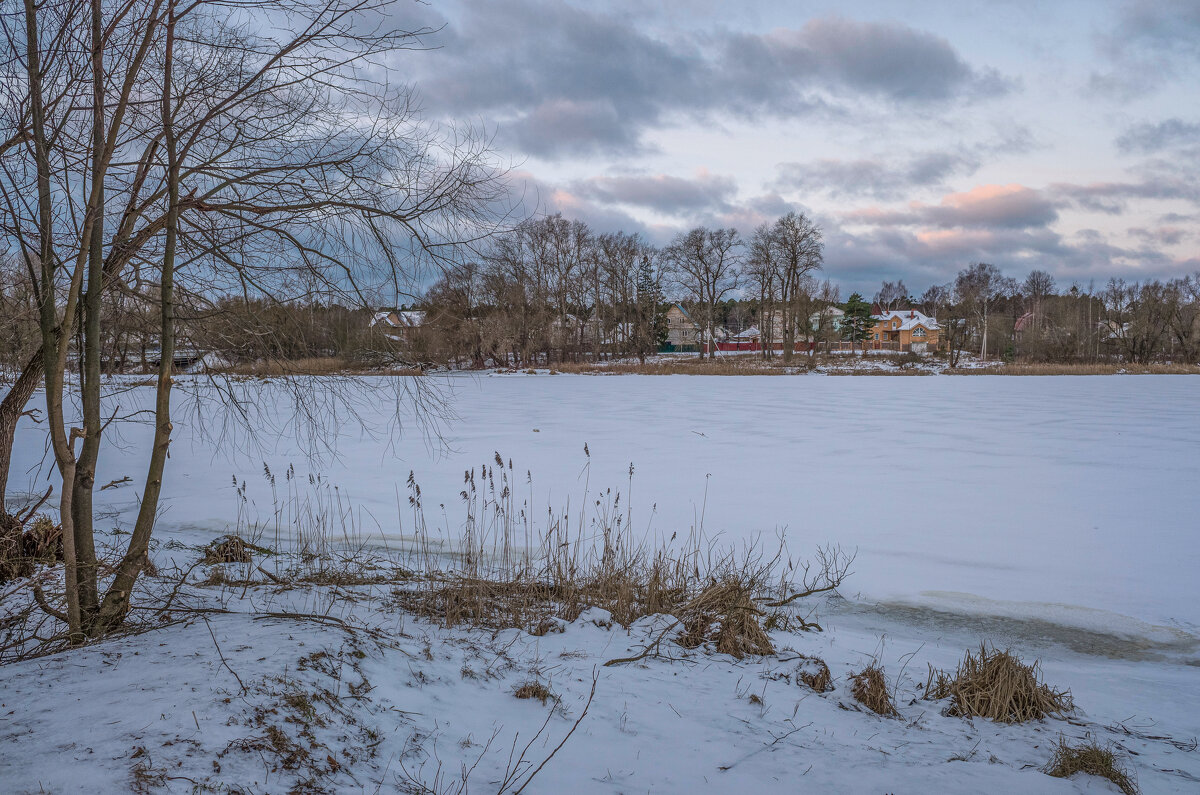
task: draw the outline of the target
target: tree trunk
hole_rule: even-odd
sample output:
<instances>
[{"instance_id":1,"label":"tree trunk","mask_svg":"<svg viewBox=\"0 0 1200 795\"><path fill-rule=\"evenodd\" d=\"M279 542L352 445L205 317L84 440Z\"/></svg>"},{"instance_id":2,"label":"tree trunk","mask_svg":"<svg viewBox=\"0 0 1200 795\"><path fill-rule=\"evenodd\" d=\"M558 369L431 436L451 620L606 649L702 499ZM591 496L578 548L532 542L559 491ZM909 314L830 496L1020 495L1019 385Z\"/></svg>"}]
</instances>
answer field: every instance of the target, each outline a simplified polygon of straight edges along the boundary
<instances>
[{"instance_id":1,"label":"tree trunk","mask_svg":"<svg viewBox=\"0 0 1200 795\"><path fill-rule=\"evenodd\" d=\"M161 104L164 139L168 159L167 170L168 209L160 284L160 330L161 350L156 391L155 432L141 503L128 547L90 630L93 635L100 635L120 625L128 614L132 589L146 562L151 535L156 517L161 488L173 427L170 415L170 401L175 340L173 292L179 211L180 159L178 155L171 100L172 94L173 52L175 37L175 0L168 0L163 85Z\"/></svg>"},{"instance_id":2,"label":"tree trunk","mask_svg":"<svg viewBox=\"0 0 1200 795\"><path fill-rule=\"evenodd\" d=\"M6 513L6 490L10 468L16 427L25 407L42 380L44 364L40 347L26 365L0 404L0 513Z\"/></svg>"},{"instance_id":3,"label":"tree trunk","mask_svg":"<svg viewBox=\"0 0 1200 795\"><path fill-rule=\"evenodd\" d=\"M87 287L82 297L81 400L83 415L83 437L72 484L73 527L78 570L80 609L86 627L98 606L98 590L94 544L92 498L101 438L100 374L101 368L101 298L103 286L104 176L103 154L105 147L102 9L100 0L91 0L91 59L93 90L93 113L92 170L93 194L96 198L95 217L88 242Z\"/></svg>"}]
</instances>

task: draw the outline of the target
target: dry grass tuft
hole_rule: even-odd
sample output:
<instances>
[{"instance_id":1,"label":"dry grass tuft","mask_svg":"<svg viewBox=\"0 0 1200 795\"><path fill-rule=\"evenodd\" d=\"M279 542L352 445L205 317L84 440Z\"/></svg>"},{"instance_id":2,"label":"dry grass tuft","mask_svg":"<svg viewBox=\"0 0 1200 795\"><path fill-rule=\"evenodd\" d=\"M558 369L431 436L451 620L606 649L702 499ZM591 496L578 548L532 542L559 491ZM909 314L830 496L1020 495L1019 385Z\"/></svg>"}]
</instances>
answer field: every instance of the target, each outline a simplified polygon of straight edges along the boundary
<instances>
[{"instance_id":1,"label":"dry grass tuft","mask_svg":"<svg viewBox=\"0 0 1200 795\"><path fill-rule=\"evenodd\" d=\"M764 614L754 603L751 589L745 580L734 577L728 577L706 587L697 597L688 603L682 619L683 629L677 640L685 648L695 648L706 642L713 642L718 653L728 654L738 659L751 655L761 656L774 654L775 650L768 636L759 623L759 617Z\"/></svg>"},{"instance_id":2,"label":"dry grass tuft","mask_svg":"<svg viewBox=\"0 0 1200 795\"><path fill-rule=\"evenodd\" d=\"M873 663L860 672L851 676L852 686L852 694L856 700L872 711L882 716L895 717L899 715L895 707L882 670L877 664Z\"/></svg>"},{"instance_id":3,"label":"dry grass tuft","mask_svg":"<svg viewBox=\"0 0 1200 795\"><path fill-rule=\"evenodd\" d=\"M1118 363L1012 363L994 367L951 369L945 370L946 374L961 375L1053 376L1058 375L1108 375L1127 374L1136 375L1149 374L1153 375L1200 374L1200 365L1181 363L1158 363L1136 364Z\"/></svg>"},{"instance_id":4,"label":"dry grass tuft","mask_svg":"<svg viewBox=\"0 0 1200 795\"><path fill-rule=\"evenodd\" d=\"M536 699L544 705L547 701L552 700L557 701L557 697L542 683L535 681L529 681L519 686L514 692L514 696L519 699Z\"/></svg>"},{"instance_id":5,"label":"dry grass tuft","mask_svg":"<svg viewBox=\"0 0 1200 795\"><path fill-rule=\"evenodd\" d=\"M1111 747L1104 747L1092 741L1076 746L1069 746L1064 738L1060 738L1056 747L1054 757L1044 770L1050 776L1061 778L1069 778L1078 773L1082 773L1107 779L1117 786L1126 795L1138 795L1139 788L1127 769L1118 760Z\"/></svg>"},{"instance_id":6,"label":"dry grass tuft","mask_svg":"<svg viewBox=\"0 0 1200 795\"><path fill-rule=\"evenodd\" d=\"M202 563L206 565L211 565L225 563L252 563L252 553L263 554L270 554L269 550L246 541L235 534L216 539L205 548Z\"/></svg>"},{"instance_id":7,"label":"dry grass tuft","mask_svg":"<svg viewBox=\"0 0 1200 795\"><path fill-rule=\"evenodd\" d=\"M578 374L640 375L787 375L790 370L783 368L781 359L765 360L754 356L740 355L701 359L697 356L680 356L641 363L635 360L624 360L612 362L601 362L559 363L554 366L554 372ZM791 368L802 366L801 357L797 357Z\"/></svg>"},{"instance_id":8,"label":"dry grass tuft","mask_svg":"<svg viewBox=\"0 0 1200 795\"><path fill-rule=\"evenodd\" d=\"M24 526L29 517L21 518L0 511L0 583L33 575L38 564L52 564L63 560L63 548L62 529L45 516L37 516L28 527Z\"/></svg>"},{"instance_id":9,"label":"dry grass tuft","mask_svg":"<svg viewBox=\"0 0 1200 795\"><path fill-rule=\"evenodd\" d=\"M1052 688L1041 681L1038 661L1028 665L1009 652L981 645L977 655L968 649L954 676L930 667L925 689L925 698L935 700L950 698L951 702L946 714L962 717L982 717L1006 723L1018 723L1070 712L1074 707L1070 692Z\"/></svg>"},{"instance_id":10,"label":"dry grass tuft","mask_svg":"<svg viewBox=\"0 0 1200 795\"><path fill-rule=\"evenodd\" d=\"M795 676L798 681L803 683L817 693L827 692L833 689L831 672L828 666L821 658L801 654L802 659L795 672Z\"/></svg>"}]
</instances>

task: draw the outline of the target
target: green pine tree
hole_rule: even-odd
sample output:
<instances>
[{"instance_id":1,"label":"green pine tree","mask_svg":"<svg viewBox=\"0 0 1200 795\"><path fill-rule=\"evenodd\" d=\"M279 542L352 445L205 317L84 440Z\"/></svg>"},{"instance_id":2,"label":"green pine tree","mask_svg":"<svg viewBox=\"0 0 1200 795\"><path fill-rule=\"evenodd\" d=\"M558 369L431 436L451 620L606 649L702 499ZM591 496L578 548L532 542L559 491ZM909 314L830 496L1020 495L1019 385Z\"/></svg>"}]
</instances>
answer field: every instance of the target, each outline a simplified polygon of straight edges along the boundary
<instances>
[{"instance_id":1,"label":"green pine tree","mask_svg":"<svg viewBox=\"0 0 1200 795\"><path fill-rule=\"evenodd\" d=\"M842 308L845 314L841 321L841 332L843 339L853 342L862 343L869 339L874 323L871 313L871 305L864 301L860 293L853 293Z\"/></svg>"},{"instance_id":2,"label":"green pine tree","mask_svg":"<svg viewBox=\"0 0 1200 795\"><path fill-rule=\"evenodd\" d=\"M643 255L638 267L636 277L637 298L634 337L636 353L643 362L646 356L654 353L667 341L667 330L665 316L661 309L662 301L662 292L650 257Z\"/></svg>"}]
</instances>

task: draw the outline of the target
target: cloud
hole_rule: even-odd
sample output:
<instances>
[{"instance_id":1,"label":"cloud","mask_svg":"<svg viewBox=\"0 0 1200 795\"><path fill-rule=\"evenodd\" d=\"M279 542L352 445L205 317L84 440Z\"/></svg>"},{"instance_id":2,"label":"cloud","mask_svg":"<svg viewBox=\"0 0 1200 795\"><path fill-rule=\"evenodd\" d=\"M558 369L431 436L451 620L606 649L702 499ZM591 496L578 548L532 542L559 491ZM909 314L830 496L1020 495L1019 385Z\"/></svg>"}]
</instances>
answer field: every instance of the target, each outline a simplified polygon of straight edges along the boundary
<instances>
[{"instance_id":1,"label":"cloud","mask_svg":"<svg viewBox=\"0 0 1200 795\"><path fill-rule=\"evenodd\" d=\"M894 100L940 101L958 97L966 90L986 95L1004 93L1009 87L1008 82L992 71L977 73L945 39L895 23L860 22L838 17L811 19L800 30L777 30L760 37L739 36L729 42L736 47L753 50L756 45L766 51L777 75L786 79L800 77L814 79L825 85L845 88ZM738 62L739 52L728 53L728 62ZM754 59L753 64L762 65L762 59Z\"/></svg>"},{"instance_id":2,"label":"cloud","mask_svg":"<svg viewBox=\"0 0 1200 795\"><path fill-rule=\"evenodd\" d=\"M1167 226L1160 226L1155 228L1132 227L1127 230L1128 235L1142 240L1147 243L1159 246L1175 246L1187 239L1194 237L1194 232L1179 227Z\"/></svg>"},{"instance_id":3,"label":"cloud","mask_svg":"<svg viewBox=\"0 0 1200 795\"><path fill-rule=\"evenodd\" d=\"M1050 186L1048 192L1070 200L1082 209L1114 215L1123 214L1130 200L1181 200L1200 204L1200 182L1193 176L1179 176L1171 177L1161 176L1138 181L1122 182L1098 182L1086 184L1057 183Z\"/></svg>"},{"instance_id":4,"label":"cloud","mask_svg":"<svg viewBox=\"0 0 1200 795\"><path fill-rule=\"evenodd\" d=\"M1120 98L1134 98L1156 89L1181 72L1191 70L1200 60L1200 5L1193 0L1126 0L1120 8L1109 32L1100 38L1100 53L1105 61L1114 64L1109 71L1094 71L1089 84L1093 90Z\"/></svg>"},{"instance_id":5,"label":"cloud","mask_svg":"<svg viewBox=\"0 0 1200 795\"><path fill-rule=\"evenodd\" d=\"M994 136L968 145L961 144L944 149L904 153L893 150L871 156L852 159L829 158L806 162L784 162L776 166L777 177L768 184L772 189L786 191L819 192L832 198L867 197L882 200L894 200L909 197L917 190L932 188L944 188L953 178L973 175L986 163L998 157L1027 153L1038 146L1029 128L1009 124Z\"/></svg>"},{"instance_id":6,"label":"cloud","mask_svg":"<svg viewBox=\"0 0 1200 795\"><path fill-rule=\"evenodd\" d=\"M582 197L602 202L637 206L663 214L677 216L695 215L701 212L710 212L728 208L739 187L732 177L715 175L703 170L692 180L665 174L640 175L601 176L572 183L571 190Z\"/></svg>"},{"instance_id":7,"label":"cloud","mask_svg":"<svg viewBox=\"0 0 1200 795\"><path fill-rule=\"evenodd\" d=\"M701 33L672 33L663 37L614 12L572 6L560 0L465 0L443 35L445 46L419 61L416 77L427 108L452 117L481 116L499 121L503 140L524 152L547 158L571 155L637 151L646 132L683 119L709 119L726 115L791 119L813 115L865 113L873 103L929 107L992 97L1006 92L1012 84L993 71L974 68L946 40L898 23L860 22L835 17L811 19L798 29L781 29L759 34L714 29Z\"/></svg>"},{"instance_id":8,"label":"cloud","mask_svg":"<svg viewBox=\"0 0 1200 795\"><path fill-rule=\"evenodd\" d=\"M1200 5L1193 0L1133 0L1126 2L1121 14L1117 36L1121 43L1117 46L1140 47L1160 52L1170 50L1194 57L1200 57Z\"/></svg>"},{"instance_id":9,"label":"cloud","mask_svg":"<svg viewBox=\"0 0 1200 795\"><path fill-rule=\"evenodd\" d=\"M910 194L914 188L942 186L950 177L973 174L981 166L978 159L965 154L946 152L928 152L910 157L906 162L896 163L880 158L847 160L837 159L823 159L806 163L787 162L777 165L777 178L770 184L779 190L818 191L833 197L871 197L885 200L899 198Z\"/></svg>"},{"instance_id":10,"label":"cloud","mask_svg":"<svg viewBox=\"0 0 1200 795\"><path fill-rule=\"evenodd\" d=\"M855 232L832 224L826 230L825 273L846 289L875 290L881 280L901 278L919 293L925 286L952 281L956 273L973 261L992 262L1008 275L1020 277L1034 268L1048 271L1062 282L1091 279L1098 273L1105 279L1114 276L1132 278L1170 278L1194 271L1196 259L1170 257L1148 241L1147 245L1132 247L1117 246L1098 230L1085 230L1067 237L1051 229L912 229L884 227Z\"/></svg>"},{"instance_id":11,"label":"cloud","mask_svg":"<svg viewBox=\"0 0 1200 795\"><path fill-rule=\"evenodd\" d=\"M1130 128L1117 139L1116 143L1119 150L1124 153L1156 153L1164 150L1185 147L1200 146L1200 124L1186 122L1176 117L1157 123L1145 123L1136 125Z\"/></svg>"},{"instance_id":12,"label":"cloud","mask_svg":"<svg viewBox=\"0 0 1200 795\"><path fill-rule=\"evenodd\" d=\"M1058 219L1057 202L1042 192L1019 184L1003 185L982 185L965 192L947 194L936 206L912 201L907 209L893 210L869 208L848 213L843 217L848 223L872 226L926 226L941 229L968 228L999 228L1016 229L1045 227Z\"/></svg>"}]
</instances>

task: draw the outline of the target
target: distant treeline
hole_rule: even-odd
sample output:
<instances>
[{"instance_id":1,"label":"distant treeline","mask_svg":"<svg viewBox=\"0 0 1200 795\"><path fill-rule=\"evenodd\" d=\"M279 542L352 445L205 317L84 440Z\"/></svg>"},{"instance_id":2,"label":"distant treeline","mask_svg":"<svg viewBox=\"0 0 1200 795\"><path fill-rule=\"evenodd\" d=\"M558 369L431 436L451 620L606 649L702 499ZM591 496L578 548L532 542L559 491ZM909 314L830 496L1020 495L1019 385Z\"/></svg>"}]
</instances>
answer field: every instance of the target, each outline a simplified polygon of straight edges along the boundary
<instances>
[{"instance_id":1,"label":"distant treeline","mask_svg":"<svg viewBox=\"0 0 1200 795\"><path fill-rule=\"evenodd\" d=\"M319 300L279 302L266 298L181 296L178 309L180 346L233 366L260 361L334 359L356 366L446 364L462 367L521 366L651 355L667 342L666 311L677 301L705 339L757 327L766 341L837 340L841 335L821 310L844 304L834 282L816 278L823 270L821 230L804 215L793 213L758 228L747 241L736 230L699 227L679 235L666 247L655 247L635 233L596 233L585 224L556 215L529 221L491 240L479 257L446 268L426 293L404 308L420 309L419 322L398 327L377 321L374 310L327 304ZM872 298L876 309L917 309L937 319L941 329L940 349L955 365L962 352L1028 362L1200 362L1200 273L1163 282L1111 279L1101 288L1059 287L1047 272L1035 269L1018 281L986 262L965 266L952 281L914 293L901 281L885 281ZM152 286L141 293L129 290L104 294L104 362L110 371L138 371L153 366L156 348L157 308ZM38 341L36 308L22 275L11 260L0 269L0 362L11 371ZM775 354L767 344L762 357Z\"/></svg>"}]
</instances>

